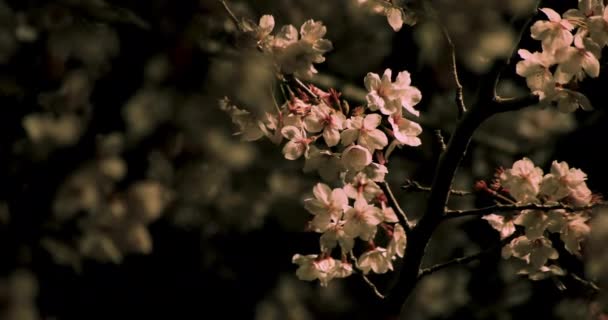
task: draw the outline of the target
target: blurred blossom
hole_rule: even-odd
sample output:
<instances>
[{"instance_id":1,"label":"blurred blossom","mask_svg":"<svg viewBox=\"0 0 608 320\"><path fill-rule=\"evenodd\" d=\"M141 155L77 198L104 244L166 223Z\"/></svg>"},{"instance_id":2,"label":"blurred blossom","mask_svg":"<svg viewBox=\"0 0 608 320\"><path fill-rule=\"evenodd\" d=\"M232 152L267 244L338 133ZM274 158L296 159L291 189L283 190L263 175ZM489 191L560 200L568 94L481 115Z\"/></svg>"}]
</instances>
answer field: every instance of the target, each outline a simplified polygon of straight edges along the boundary
<instances>
[{"instance_id":1,"label":"blurred blossom","mask_svg":"<svg viewBox=\"0 0 608 320\"><path fill-rule=\"evenodd\" d=\"M173 109L172 103L173 103L171 95L165 91L149 90L143 89L128 100L123 110L123 116L127 124L129 136L136 140L144 138L153 133L156 128L164 122L169 120L172 115Z\"/></svg>"},{"instance_id":2,"label":"blurred blossom","mask_svg":"<svg viewBox=\"0 0 608 320\"><path fill-rule=\"evenodd\" d=\"M252 144L238 141L231 139L220 131L213 129L208 129L206 136L204 139L206 145L204 145L215 159L234 170L242 170L251 165L256 155L255 147Z\"/></svg>"},{"instance_id":3,"label":"blurred blossom","mask_svg":"<svg viewBox=\"0 0 608 320\"><path fill-rule=\"evenodd\" d=\"M8 320L35 320L40 319L36 307L36 299L38 295L38 282L34 275L29 270L17 269L10 274L7 279L0 279L0 318Z\"/></svg>"},{"instance_id":4,"label":"blurred blossom","mask_svg":"<svg viewBox=\"0 0 608 320\"><path fill-rule=\"evenodd\" d=\"M106 71L109 66L109 60L117 54L119 50L119 42L118 37L114 30L107 26L102 24L89 24L84 26L73 23L61 28L52 29L48 39L48 45L49 55L64 64L71 58L81 61L91 72L98 74Z\"/></svg>"},{"instance_id":5,"label":"blurred blossom","mask_svg":"<svg viewBox=\"0 0 608 320\"><path fill-rule=\"evenodd\" d=\"M587 254L586 272L591 279L597 279L599 286L605 286L608 282L608 250L605 250L605 245L608 241L608 217L606 208L598 209L596 216L591 221L591 231L586 248ZM608 301L606 296L604 293L604 301Z\"/></svg>"},{"instance_id":6,"label":"blurred blossom","mask_svg":"<svg viewBox=\"0 0 608 320\"><path fill-rule=\"evenodd\" d=\"M55 116L49 113L33 113L26 116L23 120L23 126L32 142L39 144L50 143L57 146L67 146L75 144L78 140L82 132L82 122L76 115L69 115Z\"/></svg>"},{"instance_id":7,"label":"blurred blossom","mask_svg":"<svg viewBox=\"0 0 608 320\"><path fill-rule=\"evenodd\" d=\"M563 134L571 131L576 127L576 123L572 113L564 113L554 108L536 109L529 109L522 110L516 129L518 134L527 139L534 141L541 141L549 139L552 136L556 134Z\"/></svg>"},{"instance_id":8,"label":"blurred blossom","mask_svg":"<svg viewBox=\"0 0 608 320\"><path fill-rule=\"evenodd\" d=\"M557 317L562 320L571 320L592 319L589 306L589 302L581 299L564 299L555 307L554 312Z\"/></svg>"},{"instance_id":9,"label":"blurred blossom","mask_svg":"<svg viewBox=\"0 0 608 320\"><path fill-rule=\"evenodd\" d=\"M412 318L417 319L426 319L441 316L445 317L458 308L467 304L470 298L466 289L470 276L468 272L461 270L452 270L448 272L444 271L439 271L423 278L418 284L416 290L413 294L416 303L412 312Z\"/></svg>"},{"instance_id":10,"label":"blurred blossom","mask_svg":"<svg viewBox=\"0 0 608 320\"><path fill-rule=\"evenodd\" d=\"M216 60L210 67L208 83L208 90L212 91L216 88L222 88L222 92L227 92L227 95L244 104L250 107L252 112L256 114L260 114L274 109L273 92L276 79L274 66L272 61L269 57L258 52L250 51L246 51L237 57L227 60Z\"/></svg>"},{"instance_id":11,"label":"blurred blossom","mask_svg":"<svg viewBox=\"0 0 608 320\"><path fill-rule=\"evenodd\" d=\"M267 180L269 187L269 191L271 195L281 197L296 197L298 193L302 189L301 182L299 178L287 173L278 171L273 171L270 175Z\"/></svg>"},{"instance_id":12,"label":"blurred blossom","mask_svg":"<svg viewBox=\"0 0 608 320\"><path fill-rule=\"evenodd\" d=\"M333 282L328 287L312 289L307 283L297 280L291 275L281 275L278 279L275 288L262 300L257 304L255 319L260 320L286 319L295 320L317 319L321 316L333 316L338 317L350 309L352 301L346 293L344 288L339 283Z\"/></svg>"},{"instance_id":13,"label":"blurred blossom","mask_svg":"<svg viewBox=\"0 0 608 320\"><path fill-rule=\"evenodd\" d=\"M517 14L526 9L526 4L505 5L508 1L486 1L468 0L456 2L445 0L435 2L434 7L438 11L440 20L449 33L457 51L456 56L470 70L476 73L485 73L496 59L510 56L516 32L500 15L506 12ZM446 59L449 49L441 29L435 21L429 19L420 26L413 29L415 39L421 51L422 62L433 64L438 63L437 59ZM477 12L472 16L470 12Z\"/></svg>"},{"instance_id":14,"label":"blurred blossom","mask_svg":"<svg viewBox=\"0 0 608 320\"><path fill-rule=\"evenodd\" d=\"M465 55L464 56L467 66L472 70L479 73L484 73L489 69L496 58L505 58L510 56L515 39L514 31L509 26L505 26L489 30L478 35L478 42L471 52Z\"/></svg>"}]
</instances>

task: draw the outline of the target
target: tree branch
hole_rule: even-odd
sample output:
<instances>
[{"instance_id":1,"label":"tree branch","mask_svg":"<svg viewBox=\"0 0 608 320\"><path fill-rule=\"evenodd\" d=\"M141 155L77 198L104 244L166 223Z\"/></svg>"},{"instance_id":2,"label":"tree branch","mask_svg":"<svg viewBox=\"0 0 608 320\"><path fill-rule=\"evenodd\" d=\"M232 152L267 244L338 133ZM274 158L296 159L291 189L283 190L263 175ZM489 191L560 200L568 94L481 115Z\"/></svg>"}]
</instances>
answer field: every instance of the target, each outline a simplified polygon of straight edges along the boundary
<instances>
[{"instance_id":1,"label":"tree branch","mask_svg":"<svg viewBox=\"0 0 608 320\"><path fill-rule=\"evenodd\" d=\"M471 255L453 259L443 263L437 264L427 268L421 270L418 278L421 278L432 273L451 266L461 264L466 264L473 261L481 259L485 256L490 254L497 250L502 248L503 246L507 244L513 239L520 234L515 233L507 238L501 240L499 244L493 246L477 253Z\"/></svg>"},{"instance_id":2,"label":"tree branch","mask_svg":"<svg viewBox=\"0 0 608 320\"><path fill-rule=\"evenodd\" d=\"M562 204L549 205L533 204L498 204L486 207L468 210L450 210L446 211L445 219L456 218L466 216L480 216L498 212L518 211L525 210L536 210L543 211L560 210L560 209L572 212L588 210L598 206L606 205L606 203L601 202L593 204L579 207Z\"/></svg>"},{"instance_id":3,"label":"tree branch","mask_svg":"<svg viewBox=\"0 0 608 320\"><path fill-rule=\"evenodd\" d=\"M510 59L496 63L490 72L481 78L480 88L477 101L458 123L449 141L446 152L442 154L436 168L431 189L424 214L408 237L408 245L405 252L402 267L398 272L398 278L389 295L385 300L387 311L390 316L400 316L402 307L405 301L414 289L417 282L421 264L427 245L436 229L443 220L454 177L463 158L474 133L485 120L495 114L501 112L500 103L496 98L496 86L502 69L508 65ZM522 108L530 105L530 101L524 99L512 104L513 108ZM518 42L515 47L520 47Z\"/></svg>"},{"instance_id":4,"label":"tree branch","mask_svg":"<svg viewBox=\"0 0 608 320\"><path fill-rule=\"evenodd\" d=\"M412 227L409 222L407 216L403 210L398 203L390 187L386 181L384 181L377 183L387 197L388 204L395 212L400 223L404 229L407 235L410 232Z\"/></svg>"},{"instance_id":5,"label":"tree branch","mask_svg":"<svg viewBox=\"0 0 608 320\"><path fill-rule=\"evenodd\" d=\"M411 192L431 192L431 188L423 186L416 181L408 179L406 181L401 187L403 190ZM460 196L474 195L474 192L461 190L456 190L452 189L451 191L450 189L450 194Z\"/></svg>"}]
</instances>

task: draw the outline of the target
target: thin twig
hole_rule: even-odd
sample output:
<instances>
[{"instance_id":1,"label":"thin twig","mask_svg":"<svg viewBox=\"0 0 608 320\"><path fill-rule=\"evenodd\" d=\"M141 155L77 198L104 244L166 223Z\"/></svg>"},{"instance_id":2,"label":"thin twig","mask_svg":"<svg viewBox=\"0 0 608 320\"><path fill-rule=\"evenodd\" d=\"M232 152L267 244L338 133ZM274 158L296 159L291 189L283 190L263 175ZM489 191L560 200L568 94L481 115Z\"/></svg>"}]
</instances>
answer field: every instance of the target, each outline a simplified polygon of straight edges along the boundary
<instances>
[{"instance_id":1,"label":"thin twig","mask_svg":"<svg viewBox=\"0 0 608 320\"><path fill-rule=\"evenodd\" d=\"M455 102L458 108L458 118L461 119L467 110L463 95L463 87L460 81L458 71L456 55L456 50L455 45L451 37L447 28L443 23L441 19L436 12L435 9L429 6L427 10L431 11L431 15L441 29L445 39L450 49L450 61L454 82L456 87Z\"/></svg>"},{"instance_id":2,"label":"thin twig","mask_svg":"<svg viewBox=\"0 0 608 320\"><path fill-rule=\"evenodd\" d=\"M311 101L315 104L319 103L319 96L312 92L310 88L300 80L300 79L293 75L286 75L285 78L288 83L292 83L307 94L314 101Z\"/></svg>"},{"instance_id":3,"label":"thin twig","mask_svg":"<svg viewBox=\"0 0 608 320\"><path fill-rule=\"evenodd\" d=\"M440 22L440 26L445 37L450 47L451 57L451 62L452 72L454 80L456 87L456 92L455 101L458 108L458 118L460 119L464 114L467 110L463 95L463 87L459 79L456 58L456 53L455 46L447 29L446 26L441 23Z\"/></svg>"},{"instance_id":4,"label":"thin twig","mask_svg":"<svg viewBox=\"0 0 608 320\"><path fill-rule=\"evenodd\" d=\"M477 253L467 256L456 258L443 263L437 264L427 268L421 269L418 278L419 279L425 276L445 268L455 265L462 265L480 259L484 256L490 254L496 250L501 248L510 241L518 235L514 234L501 240L499 244L493 246Z\"/></svg>"},{"instance_id":5,"label":"thin twig","mask_svg":"<svg viewBox=\"0 0 608 320\"><path fill-rule=\"evenodd\" d=\"M584 286L590 289L595 293L599 292L601 290L593 281L589 280L587 280L573 273L569 273L570 276L575 280L580 283Z\"/></svg>"},{"instance_id":6,"label":"thin twig","mask_svg":"<svg viewBox=\"0 0 608 320\"><path fill-rule=\"evenodd\" d=\"M365 274L361 273L363 279L370 287L376 295L377 296L382 299L386 298L385 297L378 289L374 283L370 280L369 279Z\"/></svg>"},{"instance_id":7,"label":"thin twig","mask_svg":"<svg viewBox=\"0 0 608 320\"><path fill-rule=\"evenodd\" d=\"M383 181L378 183L378 184L386 196L387 198L388 204L395 212L400 223L404 229L407 235L410 231L412 226L411 226L407 217L404 211L400 206L391 189L387 182Z\"/></svg>"},{"instance_id":8,"label":"thin twig","mask_svg":"<svg viewBox=\"0 0 608 320\"><path fill-rule=\"evenodd\" d=\"M243 28L241 24L241 23L233 12L230 8L225 0L218 0L223 6L225 10L233 21L236 26L239 30L239 31L244 32Z\"/></svg>"},{"instance_id":9,"label":"thin twig","mask_svg":"<svg viewBox=\"0 0 608 320\"><path fill-rule=\"evenodd\" d=\"M536 204L498 204L491 206L476 209L466 210L447 210L444 218L447 219L473 215L480 216L498 212L518 211L525 210L537 210L541 211L564 210L572 212L588 210L598 206L606 205L607 203L600 202L584 206L571 206L563 204L548 205Z\"/></svg>"},{"instance_id":10,"label":"thin twig","mask_svg":"<svg viewBox=\"0 0 608 320\"><path fill-rule=\"evenodd\" d=\"M382 294L374 283L363 273L361 273L362 278L379 298L384 299L385 295ZM358 261L355 256L351 249L350 253L350 257L354 262L356 267L359 268Z\"/></svg>"},{"instance_id":11,"label":"thin twig","mask_svg":"<svg viewBox=\"0 0 608 320\"><path fill-rule=\"evenodd\" d=\"M403 190L411 192L431 192L431 188L420 185L418 182L413 180L407 179L406 181L401 187ZM452 190L454 189L450 190L450 194L460 196L465 196L474 194L474 192L461 190Z\"/></svg>"}]
</instances>

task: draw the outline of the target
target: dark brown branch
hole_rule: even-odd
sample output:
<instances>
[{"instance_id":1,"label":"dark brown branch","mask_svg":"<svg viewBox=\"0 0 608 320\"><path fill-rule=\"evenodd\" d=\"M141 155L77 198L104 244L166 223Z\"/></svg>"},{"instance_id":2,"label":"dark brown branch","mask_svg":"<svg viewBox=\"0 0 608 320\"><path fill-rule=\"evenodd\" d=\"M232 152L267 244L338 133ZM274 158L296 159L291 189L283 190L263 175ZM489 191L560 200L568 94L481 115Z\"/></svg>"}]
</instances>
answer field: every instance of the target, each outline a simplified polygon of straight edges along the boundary
<instances>
[{"instance_id":1,"label":"dark brown branch","mask_svg":"<svg viewBox=\"0 0 608 320\"><path fill-rule=\"evenodd\" d=\"M431 188L420 185L417 181L410 180L408 179L401 187L403 190L411 192L430 192ZM460 196L465 196L474 194L474 192L461 190L456 190L452 189L449 194Z\"/></svg>"},{"instance_id":2,"label":"dark brown branch","mask_svg":"<svg viewBox=\"0 0 608 320\"><path fill-rule=\"evenodd\" d=\"M430 274L448 267L455 265L459 265L466 264L473 261L477 260L487 254L487 252L484 251L471 255L453 259L444 263L438 264L421 270L419 274L418 279L420 279L425 276L430 275Z\"/></svg>"},{"instance_id":3,"label":"dark brown branch","mask_svg":"<svg viewBox=\"0 0 608 320\"><path fill-rule=\"evenodd\" d=\"M394 210L396 214L400 224L404 229L407 235L411 230L411 226L408 220L407 216L403 210L400 206L393 193L390 187L386 181L377 183L387 197L388 205Z\"/></svg>"},{"instance_id":4,"label":"dark brown branch","mask_svg":"<svg viewBox=\"0 0 608 320\"><path fill-rule=\"evenodd\" d=\"M465 154L474 132L488 118L497 113L501 112L500 103L496 98L496 85L501 72L508 64L510 59L503 61L498 61L487 75L481 78L480 87L477 101L458 123L449 141L446 152L442 154L438 163L424 214L408 237L408 243L404 257L402 267L398 272L398 278L389 295L385 300L387 311L390 316L400 316L403 304L414 289L416 285L420 271L420 266L428 243L433 233L443 220L454 177L462 159ZM525 99L516 99L517 103L512 103L511 108L522 108L530 105L530 101ZM515 46L519 48L519 43Z\"/></svg>"},{"instance_id":5,"label":"dark brown branch","mask_svg":"<svg viewBox=\"0 0 608 320\"><path fill-rule=\"evenodd\" d=\"M596 203L591 205L575 207L563 204L548 205L536 204L498 204L482 208L467 210L450 210L446 211L445 219L456 218L466 216L480 216L498 212L503 212L527 210L531 210L548 211L561 209L570 212L582 211L591 209L597 206L606 205L605 203Z\"/></svg>"},{"instance_id":6,"label":"dark brown branch","mask_svg":"<svg viewBox=\"0 0 608 320\"><path fill-rule=\"evenodd\" d=\"M445 151L447 147L445 144L443 136L440 129L435 129L434 131L437 145L440 152L441 153L445 152Z\"/></svg>"}]
</instances>

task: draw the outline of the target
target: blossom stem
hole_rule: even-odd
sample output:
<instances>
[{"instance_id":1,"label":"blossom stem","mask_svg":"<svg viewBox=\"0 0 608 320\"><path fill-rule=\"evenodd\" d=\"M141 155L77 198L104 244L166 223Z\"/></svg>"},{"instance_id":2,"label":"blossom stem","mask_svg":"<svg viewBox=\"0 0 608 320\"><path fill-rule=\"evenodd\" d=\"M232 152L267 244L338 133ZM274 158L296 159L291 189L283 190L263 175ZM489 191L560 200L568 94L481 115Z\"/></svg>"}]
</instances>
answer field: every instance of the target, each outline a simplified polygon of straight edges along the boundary
<instances>
[{"instance_id":1,"label":"blossom stem","mask_svg":"<svg viewBox=\"0 0 608 320\"><path fill-rule=\"evenodd\" d=\"M386 181L383 181L378 183L379 186L387 197L387 201L389 206L394 210L397 215L399 222L405 230L406 234L409 233L412 227L410 224L406 215L402 208L401 208L392 191L389 185Z\"/></svg>"},{"instance_id":2,"label":"blossom stem","mask_svg":"<svg viewBox=\"0 0 608 320\"><path fill-rule=\"evenodd\" d=\"M286 75L285 77L287 82L293 84L304 92L312 99L314 104L318 104L319 102L319 98L316 94L311 91L309 87L304 84L301 80L293 75Z\"/></svg>"}]
</instances>

